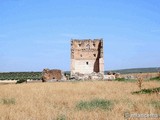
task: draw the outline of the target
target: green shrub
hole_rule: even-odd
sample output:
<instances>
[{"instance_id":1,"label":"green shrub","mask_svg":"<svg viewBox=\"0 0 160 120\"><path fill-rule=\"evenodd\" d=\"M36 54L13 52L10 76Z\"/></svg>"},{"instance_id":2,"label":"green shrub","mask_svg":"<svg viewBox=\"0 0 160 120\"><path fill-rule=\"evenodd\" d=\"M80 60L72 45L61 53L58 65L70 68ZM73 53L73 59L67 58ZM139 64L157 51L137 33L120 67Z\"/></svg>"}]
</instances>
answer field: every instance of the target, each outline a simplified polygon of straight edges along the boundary
<instances>
[{"instance_id":1,"label":"green shrub","mask_svg":"<svg viewBox=\"0 0 160 120\"><path fill-rule=\"evenodd\" d=\"M151 104L154 108L159 109L160 109L160 101L152 101Z\"/></svg>"},{"instance_id":2,"label":"green shrub","mask_svg":"<svg viewBox=\"0 0 160 120\"><path fill-rule=\"evenodd\" d=\"M18 84L23 83L28 81L25 79L20 79L15 83Z\"/></svg>"},{"instance_id":3,"label":"green shrub","mask_svg":"<svg viewBox=\"0 0 160 120\"><path fill-rule=\"evenodd\" d=\"M115 81L126 82L135 82L135 80L131 79L120 78L116 78Z\"/></svg>"},{"instance_id":4,"label":"green shrub","mask_svg":"<svg viewBox=\"0 0 160 120\"><path fill-rule=\"evenodd\" d=\"M14 98L6 99L8 98L3 98L2 100L1 98L1 103L6 105L15 104L15 99Z\"/></svg>"},{"instance_id":5,"label":"green shrub","mask_svg":"<svg viewBox=\"0 0 160 120\"><path fill-rule=\"evenodd\" d=\"M59 115L56 120L66 120L66 116L64 115Z\"/></svg>"},{"instance_id":6,"label":"green shrub","mask_svg":"<svg viewBox=\"0 0 160 120\"><path fill-rule=\"evenodd\" d=\"M81 101L77 103L76 108L79 110L93 110L99 108L100 109L107 110L111 110L113 106L113 104L110 100L100 99L94 99L90 101Z\"/></svg>"},{"instance_id":7,"label":"green shrub","mask_svg":"<svg viewBox=\"0 0 160 120\"><path fill-rule=\"evenodd\" d=\"M124 78L117 78L114 80L119 81L126 81L126 79Z\"/></svg>"},{"instance_id":8,"label":"green shrub","mask_svg":"<svg viewBox=\"0 0 160 120\"><path fill-rule=\"evenodd\" d=\"M160 81L160 77L155 77L153 78L149 79L152 80Z\"/></svg>"},{"instance_id":9,"label":"green shrub","mask_svg":"<svg viewBox=\"0 0 160 120\"><path fill-rule=\"evenodd\" d=\"M143 89L139 91L132 92L132 94L150 94L158 92L160 92L160 87L156 88L146 89Z\"/></svg>"}]
</instances>

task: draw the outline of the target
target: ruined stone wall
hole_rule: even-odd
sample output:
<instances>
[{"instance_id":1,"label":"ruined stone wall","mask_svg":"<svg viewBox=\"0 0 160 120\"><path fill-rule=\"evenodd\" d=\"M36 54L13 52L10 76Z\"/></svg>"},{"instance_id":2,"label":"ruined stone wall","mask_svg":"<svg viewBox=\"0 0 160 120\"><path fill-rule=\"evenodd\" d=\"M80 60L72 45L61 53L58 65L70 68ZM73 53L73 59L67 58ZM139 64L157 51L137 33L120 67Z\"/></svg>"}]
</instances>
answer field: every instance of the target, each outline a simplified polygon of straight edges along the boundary
<instances>
[{"instance_id":1,"label":"ruined stone wall","mask_svg":"<svg viewBox=\"0 0 160 120\"><path fill-rule=\"evenodd\" d=\"M89 74L93 72L99 72L103 73L104 72L104 68L103 51L103 41L102 39L98 39L90 40L91 39L81 40L80 40L75 39L71 40L71 73L72 75L76 73Z\"/></svg>"},{"instance_id":2,"label":"ruined stone wall","mask_svg":"<svg viewBox=\"0 0 160 120\"><path fill-rule=\"evenodd\" d=\"M48 69L44 69L42 73L42 80L43 82L47 82L47 81L55 79L56 80L61 80L62 76L62 71L60 70L54 69L52 70Z\"/></svg>"}]
</instances>

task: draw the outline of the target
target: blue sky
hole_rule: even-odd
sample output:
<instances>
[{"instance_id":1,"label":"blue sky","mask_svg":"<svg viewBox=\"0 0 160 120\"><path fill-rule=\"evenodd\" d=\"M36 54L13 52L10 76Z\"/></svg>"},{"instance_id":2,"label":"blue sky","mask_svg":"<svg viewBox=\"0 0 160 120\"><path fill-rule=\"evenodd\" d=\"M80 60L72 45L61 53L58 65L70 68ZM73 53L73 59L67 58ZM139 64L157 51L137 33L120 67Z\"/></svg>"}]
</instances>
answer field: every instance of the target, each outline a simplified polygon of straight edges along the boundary
<instances>
[{"instance_id":1,"label":"blue sky","mask_svg":"<svg viewBox=\"0 0 160 120\"><path fill-rule=\"evenodd\" d=\"M160 0L0 0L0 72L15 71L40 71L44 68L48 68L52 69L56 68L64 70L70 70L70 42L71 38L82 39L86 39L103 38L104 42L104 48L105 70L145 67L159 67L160 65L160 24Z\"/></svg>"}]
</instances>

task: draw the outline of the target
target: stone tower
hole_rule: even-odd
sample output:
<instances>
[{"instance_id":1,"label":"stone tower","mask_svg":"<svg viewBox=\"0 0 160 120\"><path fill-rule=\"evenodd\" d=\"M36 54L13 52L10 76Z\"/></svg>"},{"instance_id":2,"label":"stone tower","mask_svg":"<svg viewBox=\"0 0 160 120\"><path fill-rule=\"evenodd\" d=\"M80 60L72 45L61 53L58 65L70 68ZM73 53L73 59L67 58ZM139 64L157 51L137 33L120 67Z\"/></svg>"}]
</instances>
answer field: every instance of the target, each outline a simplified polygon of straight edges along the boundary
<instances>
[{"instance_id":1,"label":"stone tower","mask_svg":"<svg viewBox=\"0 0 160 120\"><path fill-rule=\"evenodd\" d=\"M71 76L75 74L75 73L86 74L91 74L92 72L96 72L96 73L100 72L100 73L104 74L104 65L103 48L103 39L96 39L92 40L88 39L80 40L76 39L72 39L71 42Z\"/></svg>"}]
</instances>

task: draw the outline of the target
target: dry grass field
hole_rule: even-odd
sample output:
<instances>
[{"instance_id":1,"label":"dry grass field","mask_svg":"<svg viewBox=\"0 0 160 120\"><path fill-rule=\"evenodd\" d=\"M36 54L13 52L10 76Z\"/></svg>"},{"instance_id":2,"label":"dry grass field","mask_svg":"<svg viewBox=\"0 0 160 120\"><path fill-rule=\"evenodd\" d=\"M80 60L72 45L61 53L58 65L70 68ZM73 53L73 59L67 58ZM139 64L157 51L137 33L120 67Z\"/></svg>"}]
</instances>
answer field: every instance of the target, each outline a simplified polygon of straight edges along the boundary
<instances>
[{"instance_id":1,"label":"dry grass field","mask_svg":"<svg viewBox=\"0 0 160 120\"><path fill-rule=\"evenodd\" d=\"M139 89L136 82L128 82L106 81L87 81L83 82L62 82L48 83L44 83L12 84L0 85L0 120L124 120L124 112L128 111L131 113L160 114L160 94L131 94L131 92L138 91ZM142 88L151 88L160 87L160 83L157 81L144 81ZM94 100L100 105L93 105L95 104ZM105 102L105 100L110 102L109 104ZM136 118L132 118L135 119L140 119ZM110 107L109 109L106 107ZM155 118L155 120L159 118Z\"/></svg>"},{"instance_id":2,"label":"dry grass field","mask_svg":"<svg viewBox=\"0 0 160 120\"><path fill-rule=\"evenodd\" d=\"M142 77L144 79L148 79L153 78L159 76L160 73L156 73L158 72L154 73L138 73L126 74L122 74L121 77L130 76L132 76L136 78L138 77Z\"/></svg>"}]
</instances>

